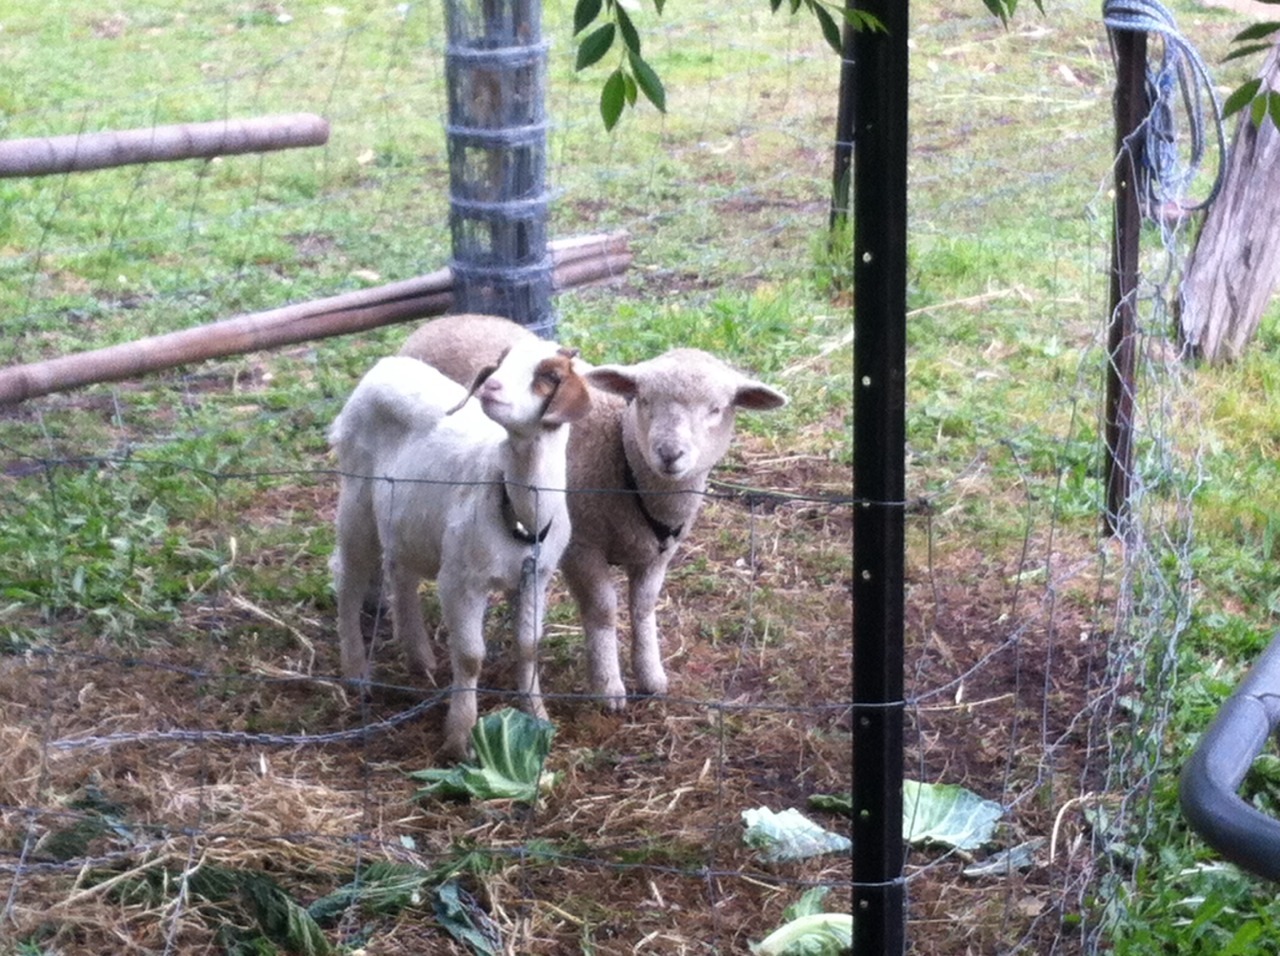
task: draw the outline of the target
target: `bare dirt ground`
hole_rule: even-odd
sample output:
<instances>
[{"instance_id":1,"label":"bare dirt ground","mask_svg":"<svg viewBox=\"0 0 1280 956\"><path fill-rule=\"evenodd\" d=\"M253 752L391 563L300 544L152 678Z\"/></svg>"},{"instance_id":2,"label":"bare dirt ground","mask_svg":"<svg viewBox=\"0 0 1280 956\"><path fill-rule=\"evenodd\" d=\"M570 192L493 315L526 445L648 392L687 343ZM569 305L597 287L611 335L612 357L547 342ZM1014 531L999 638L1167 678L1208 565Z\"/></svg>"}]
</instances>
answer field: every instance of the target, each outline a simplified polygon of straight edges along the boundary
<instances>
[{"instance_id":1,"label":"bare dirt ground","mask_svg":"<svg viewBox=\"0 0 1280 956\"><path fill-rule=\"evenodd\" d=\"M57 620L58 642L0 658L0 893L12 901L9 940L31 939L61 954L220 952L219 927L245 917L181 892L182 874L202 866L266 873L303 905L350 880L358 864L381 858L430 866L478 849L486 861L463 879L514 953L742 952L780 923L783 909L814 883L851 886L851 861L834 855L794 864L762 864L742 841L741 810L800 808L830 830L848 833L846 818L805 809L808 795L851 790L851 506L786 500L785 493L850 492L848 468L820 458L782 456L746 441L716 477L784 493L757 499L730 497L710 502L671 574L660 618L673 686L669 699L633 702L624 715L607 715L582 696L586 677L574 615L558 591L543 652L542 682L557 731L548 765L561 779L537 807L419 801L407 773L427 767L440 740L442 706L388 729L376 725L422 702L434 689L409 679L396 648L379 647L379 688L365 707L330 676L338 669L331 606L293 607L254 591L251 577L190 601L179 625L140 648L123 648L97 633L92 618ZM365 954L465 952L431 920L428 902L390 916L353 912L327 931L330 942L362 942ZM286 511L329 521L333 502L320 485L263 494L262 520ZM481 684L509 687L495 611L492 663ZM257 555L258 562L324 561L325 555ZM496 693L481 701L482 713L508 702ZM111 824L83 830L100 817L107 805ZM349 730L356 735L327 742L316 737Z\"/></svg>"},{"instance_id":2,"label":"bare dirt ground","mask_svg":"<svg viewBox=\"0 0 1280 956\"><path fill-rule=\"evenodd\" d=\"M972 855L931 847L913 849L908 862L911 952L931 956L1008 952L1081 953L1080 925L1094 916L1081 905L1091 877L1090 862L1078 839L1080 815L1070 812L1076 797L1097 788L1106 767L1106 753L1089 737L1106 670L1108 642L1095 621L1099 585L1086 569L1096 568L1083 545L1074 556L1071 544L1060 543L1053 564L1063 591L1051 600L1045 589L1020 583L1029 566L1024 555L1003 556L962 549L913 574L908 607L908 698L916 701L908 715L906 775L918 780L959 784L1008 808L996 833L999 846ZM1037 841L1032 867L986 876L965 876L965 867L995 850Z\"/></svg>"}]
</instances>

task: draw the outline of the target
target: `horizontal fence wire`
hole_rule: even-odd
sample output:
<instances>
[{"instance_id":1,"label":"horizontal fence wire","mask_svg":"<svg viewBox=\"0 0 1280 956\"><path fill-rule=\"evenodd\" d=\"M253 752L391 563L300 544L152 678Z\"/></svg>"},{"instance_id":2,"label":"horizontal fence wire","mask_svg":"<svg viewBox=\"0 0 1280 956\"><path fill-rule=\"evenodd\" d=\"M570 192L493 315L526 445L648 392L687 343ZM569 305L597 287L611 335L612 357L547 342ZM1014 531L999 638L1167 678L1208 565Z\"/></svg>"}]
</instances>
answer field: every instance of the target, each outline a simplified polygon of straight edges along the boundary
<instances>
[{"instance_id":1,"label":"horizontal fence wire","mask_svg":"<svg viewBox=\"0 0 1280 956\"><path fill-rule=\"evenodd\" d=\"M0 873L9 874L7 917L21 924L48 880L91 877L62 898L85 902L109 899L114 887L163 878L190 887L169 901L166 936L177 949L199 910L188 897L207 868L249 869L263 853L308 859L327 873L330 888L380 860L425 875L453 865L464 843L473 863L523 885L545 870L584 880L639 880L663 898L731 899L749 887L796 896L809 889L848 890L849 874L838 860L782 868L751 859L742 838L743 781L765 804L784 778L813 779L812 787L839 790L839 735L850 720L845 622L829 618L821 684L770 691L758 670L783 646L767 634L779 611L754 593L779 533L766 526L795 514L832 524L825 547L846 559L852 495L717 481L704 494L705 521L736 526L725 557L732 592L714 619L713 653L693 680L656 702L631 701L630 716L607 718L589 692L565 594L556 596L541 656L558 658L559 677L543 667L544 696L558 731L548 766L576 780L560 802L554 787L537 807L492 810L498 832L475 841L472 812L423 798L417 805L448 837L416 832L413 785L402 773L429 766L448 698L448 665L427 681L402 676L399 650L376 632L373 679L352 683L339 678L326 562L331 531L312 513L287 549L307 556L288 572L316 579L314 606L282 605L255 591L254 573L239 563L272 547L261 540L274 532L224 504L263 487L305 490L299 502L334 501L343 475L334 469L221 471L138 454L49 457L5 443L8 501L22 500L30 521L42 507L66 532L47 562L38 562L44 597L6 615L7 652L0 675L10 701L3 724L16 745L9 759L72 792L63 802L12 802L13 786L0 801L0 819L13 840L0 853ZM120 539L140 531L156 508L173 516L192 487L208 489L213 536L193 576L204 583L176 608L155 607L127 629L93 627L95 614L128 603L128 595L75 577L95 538ZM128 501L82 541L74 486L89 476L100 489L117 485ZM481 680L482 713L520 702L508 683ZM510 622L499 613L488 621L489 667L502 663ZM574 724L603 722L628 741L583 747ZM146 576L165 556L128 556L129 575ZM663 618L685 635L699 610L689 606ZM257 718L296 727L272 732L238 727ZM284 810L257 812L252 794L265 793ZM838 602L848 583L808 586ZM776 754L750 743L760 733L778 735ZM535 907L544 894L528 884L523 907ZM269 631L280 651L255 650ZM615 819L634 800L637 820ZM125 810L140 802L151 807L141 818ZM519 923L506 925L510 938L522 939ZM698 563L696 538L684 545ZM438 620L427 601L428 628Z\"/></svg>"}]
</instances>

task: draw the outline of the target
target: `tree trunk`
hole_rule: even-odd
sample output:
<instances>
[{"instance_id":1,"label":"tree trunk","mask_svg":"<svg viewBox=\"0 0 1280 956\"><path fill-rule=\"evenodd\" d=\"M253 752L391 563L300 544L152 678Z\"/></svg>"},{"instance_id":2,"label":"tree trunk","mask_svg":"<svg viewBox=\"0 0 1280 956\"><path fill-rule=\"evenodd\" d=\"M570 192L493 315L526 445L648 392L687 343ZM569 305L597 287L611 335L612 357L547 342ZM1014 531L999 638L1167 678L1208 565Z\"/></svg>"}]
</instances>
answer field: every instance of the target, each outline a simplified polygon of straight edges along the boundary
<instances>
[{"instance_id":1,"label":"tree trunk","mask_svg":"<svg viewBox=\"0 0 1280 956\"><path fill-rule=\"evenodd\" d=\"M1280 133L1271 119L1265 117L1259 127L1252 124L1248 108L1242 112L1230 152L1221 193L1209 208L1187 266L1180 293L1179 312L1180 336L1190 355L1212 364L1237 360L1255 334L1280 272ZM1280 46L1273 48L1262 70L1262 92L1280 87Z\"/></svg>"}]
</instances>

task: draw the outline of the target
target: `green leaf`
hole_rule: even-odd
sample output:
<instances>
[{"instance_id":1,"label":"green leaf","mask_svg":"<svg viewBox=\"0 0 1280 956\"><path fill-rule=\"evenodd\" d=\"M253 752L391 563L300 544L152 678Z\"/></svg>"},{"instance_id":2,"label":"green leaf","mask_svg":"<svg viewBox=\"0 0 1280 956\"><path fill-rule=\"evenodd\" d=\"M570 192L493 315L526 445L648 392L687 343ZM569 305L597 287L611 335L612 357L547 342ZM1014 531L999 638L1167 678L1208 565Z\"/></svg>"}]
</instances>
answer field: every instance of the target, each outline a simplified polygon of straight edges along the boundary
<instances>
[{"instance_id":1,"label":"green leaf","mask_svg":"<svg viewBox=\"0 0 1280 956\"><path fill-rule=\"evenodd\" d=\"M1037 853L1046 842L1044 838L1035 838L993 855L984 861L966 866L962 871L963 876L973 878L992 876L1009 876L1013 871L1028 869L1035 865Z\"/></svg>"},{"instance_id":2,"label":"green leaf","mask_svg":"<svg viewBox=\"0 0 1280 956\"><path fill-rule=\"evenodd\" d=\"M1263 927L1260 921L1256 919L1245 921L1235 933L1225 946L1217 951L1220 956L1242 956L1260 951L1254 945L1263 933ZM1263 0L1263 2L1270 2L1270 0Z\"/></svg>"},{"instance_id":3,"label":"green leaf","mask_svg":"<svg viewBox=\"0 0 1280 956\"><path fill-rule=\"evenodd\" d=\"M314 901L306 910L318 923L336 918L353 906L358 906L368 914L394 916L402 910L423 902L423 886L434 878L431 872L415 865L376 860L364 868L356 879L331 893Z\"/></svg>"},{"instance_id":4,"label":"green leaf","mask_svg":"<svg viewBox=\"0 0 1280 956\"><path fill-rule=\"evenodd\" d=\"M1272 21L1265 21L1252 24L1239 32L1231 39L1232 43L1262 39L1266 37L1280 29L1280 22Z\"/></svg>"},{"instance_id":5,"label":"green leaf","mask_svg":"<svg viewBox=\"0 0 1280 956\"><path fill-rule=\"evenodd\" d=\"M840 29L833 17L821 3L810 0L810 7L819 22L825 39L835 52L839 54L843 52L842 38Z\"/></svg>"},{"instance_id":6,"label":"green leaf","mask_svg":"<svg viewBox=\"0 0 1280 956\"><path fill-rule=\"evenodd\" d=\"M809 820L792 807L777 814L766 806L742 811L741 815L746 828L743 841L760 852L761 858L768 862L802 859L831 852L844 852L851 849L852 843L848 838L826 830Z\"/></svg>"},{"instance_id":7,"label":"green leaf","mask_svg":"<svg viewBox=\"0 0 1280 956\"><path fill-rule=\"evenodd\" d=\"M469 946L480 956L498 956L503 950L501 935L497 925L478 905L473 898L453 880L438 887L435 893L434 911L438 921L455 939Z\"/></svg>"},{"instance_id":8,"label":"green leaf","mask_svg":"<svg viewBox=\"0 0 1280 956\"><path fill-rule=\"evenodd\" d=\"M884 33L886 29L881 21L872 14L860 10L845 8L843 12L844 18L855 30L866 30Z\"/></svg>"},{"instance_id":9,"label":"green leaf","mask_svg":"<svg viewBox=\"0 0 1280 956\"><path fill-rule=\"evenodd\" d=\"M632 54L639 55L641 51L641 42L639 34L630 16L622 6L617 5L615 11L618 27L625 46Z\"/></svg>"},{"instance_id":10,"label":"green leaf","mask_svg":"<svg viewBox=\"0 0 1280 956\"><path fill-rule=\"evenodd\" d=\"M851 951L853 922L851 913L817 913L792 920L776 930L758 944L750 944L751 952L757 956L840 956Z\"/></svg>"},{"instance_id":11,"label":"green leaf","mask_svg":"<svg viewBox=\"0 0 1280 956\"><path fill-rule=\"evenodd\" d=\"M1007 25L1009 14L1013 12L1013 9L1016 5L1016 0L984 0L984 4L989 11L1000 19L1002 23ZM1006 3L1009 5L1006 10Z\"/></svg>"},{"instance_id":12,"label":"green leaf","mask_svg":"<svg viewBox=\"0 0 1280 956\"><path fill-rule=\"evenodd\" d=\"M853 814L851 793L830 795L824 794L813 794L808 799L809 806L816 809L839 813L851 817Z\"/></svg>"},{"instance_id":13,"label":"green leaf","mask_svg":"<svg viewBox=\"0 0 1280 956\"><path fill-rule=\"evenodd\" d=\"M638 86L632 74L624 72L625 90L625 97L628 106L634 107L638 99Z\"/></svg>"},{"instance_id":14,"label":"green leaf","mask_svg":"<svg viewBox=\"0 0 1280 956\"><path fill-rule=\"evenodd\" d=\"M69 826L51 831L39 843L41 854L59 862L63 862L88 855L90 846L94 840L110 833L112 828L107 821L98 816L88 816L75 822Z\"/></svg>"},{"instance_id":15,"label":"green leaf","mask_svg":"<svg viewBox=\"0 0 1280 956\"><path fill-rule=\"evenodd\" d=\"M598 62L610 49L615 39L616 29L614 23L606 23L596 29L585 38L579 46L575 66L575 71L580 71Z\"/></svg>"},{"instance_id":16,"label":"green leaf","mask_svg":"<svg viewBox=\"0 0 1280 956\"><path fill-rule=\"evenodd\" d=\"M1251 113L1251 122L1256 127L1260 127L1263 119L1265 118L1267 111L1267 106L1270 94L1264 93L1254 98L1250 105Z\"/></svg>"},{"instance_id":17,"label":"green leaf","mask_svg":"<svg viewBox=\"0 0 1280 956\"><path fill-rule=\"evenodd\" d=\"M1268 42L1250 44L1250 45L1236 49L1222 58L1222 62L1243 58L1262 52L1270 51L1272 47L1272 43Z\"/></svg>"},{"instance_id":18,"label":"green leaf","mask_svg":"<svg viewBox=\"0 0 1280 956\"><path fill-rule=\"evenodd\" d=\"M465 763L453 768L429 769L409 774L415 779L427 781L429 785L418 792L418 796L432 796L440 798L510 799L532 804L542 790L554 780L542 771L555 730L553 725L511 708L505 708L480 720L471 732L477 763Z\"/></svg>"},{"instance_id":19,"label":"green leaf","mask_svg":"<svg viewBox=\"0 0 1280 956\"><path fill-rule=\"evenodd\" d=\"M661 112L666 112L665 89L658 75L636 52L630 52L629 58L637 85L651 103Z\"/></svg>"},{"instance_id":20,"label":"green leaf","mask_svg":"<svg viewBox=\"0 0 1280 956\"><path fill-rule=\"evenodd\" d=\"M612 130L616 125L620 117L626 102L626 79L622 71L619 69L614 71L606 81L602 89L600 100L600 111L606 130Z\"/></svg>"},{"instance_id":21,"label":"green leaf","mask_svg":"<svg viewBox=\"0 0 1280 956\"><path fill-rule=\"evenodd\" d=\"M573 36L579 34L599 16L602 8L602 0L578 0L574 10L573 23Z\"/></svg>"},{"instance_id":22,"label":"green leaf","mask_svg":"<svg viewBox=\"0 0 1280 956\"><path fill-rule=\"evenodd\" d=\"M991 841L995 826L1005 811L1000 803L984 799L959 785L927 784L908 779L903 781L903 839L912 844L936 843L964 850L976 849Z\"/></svg>"},{"instance_id":23,"label":"green leaf","mask_svg":"<svg viewBox=\"0 0 1280 956\"><path fill-rule=\"evenodd\" d=\"M783 913L783 919L789 921L822 912L822 901L829 894L830 886L815 886L804 893L800 900L786 908Z\"/></svg>"},{"instance_id":24,"label":"green leaf","mask_svg":"<svg viewBox=\"0 0 1280 956\"><path fill-rule=\"evenodd\" d=\"M269 939L305 956L327 956L331 951L327 938L315 920L272 879L261 872L238 873L240 895L249 902L258 925Z\"/></svg>"},{"instance_id":25,"label":"green leaf","mask_svg":"<svg viewBox=\"0 0 1280 956\"><path fill-rule=\"evenodd\" d=\"M1267 98L1268 100L1267 113L1276 129L1280 131L1280 94L1274 92L1270 92Z\"/></svg>"},{"instance_id":26,"label":"green leaf","mask_svg":"<svg viewBox=\"0 0 1280 956\"><path fill-rule=\"evenodd\" d=\"M1253 100L1261 86L1261 78L1254 78L1233 91L1224 104L1223 111L1224 117L1229 116L1242 109Z\"/></svg>"}]
</instances>

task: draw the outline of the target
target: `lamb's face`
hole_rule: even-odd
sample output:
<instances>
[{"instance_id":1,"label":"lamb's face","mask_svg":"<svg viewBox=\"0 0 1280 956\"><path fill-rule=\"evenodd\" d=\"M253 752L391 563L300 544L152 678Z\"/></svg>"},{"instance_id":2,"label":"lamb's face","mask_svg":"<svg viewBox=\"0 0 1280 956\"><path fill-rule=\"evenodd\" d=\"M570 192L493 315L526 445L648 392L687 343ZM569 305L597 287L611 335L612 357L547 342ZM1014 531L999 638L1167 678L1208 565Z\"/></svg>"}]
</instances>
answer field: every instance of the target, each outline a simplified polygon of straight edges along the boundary
<instances>
[{"instance_id":1,"label":"lamb's face","mask_svg":"<svg viewBox=\"0 0 1280 956\"><path fill-rule=\"evenodd\" d=\"M632 403L635 425L634 433L647 465L655 473L674 482L711 469L725 454L732 438L736 411L739 407L757 409L774 408L786 403L785 396L748 378L705 352L680 348L634 367L636 388Z\"/></svg>"},{"instance_id":2,"label":"lamb's face","mask_svg":"<svg viewBox=\"0 0 1280 956\"><path fill-rule=\"evenodd\" d=\"M475 393L486 415L510 431L530 431L538 428L563 424L581 417L589 406L589 398L584 384L573 368L573 352L548 342L538 341L518 344L505 354L496 368L482 376Z\"/></svg>"},{"instance_id":3,"label":"lamb's face","mask_svg":"<svg viewBox=\"0 0 1280 956\"><path fill-rule=\"evenodd\" d=\"M702 389L673 392L667 389L647 389L642 386L634 400L635 432L643 455L652 472L672 480L679 480L694 472L705 471L714 465L726 452L733 433L734 408L718 395L709 395Z\"/></svg>"}]
</instances>

